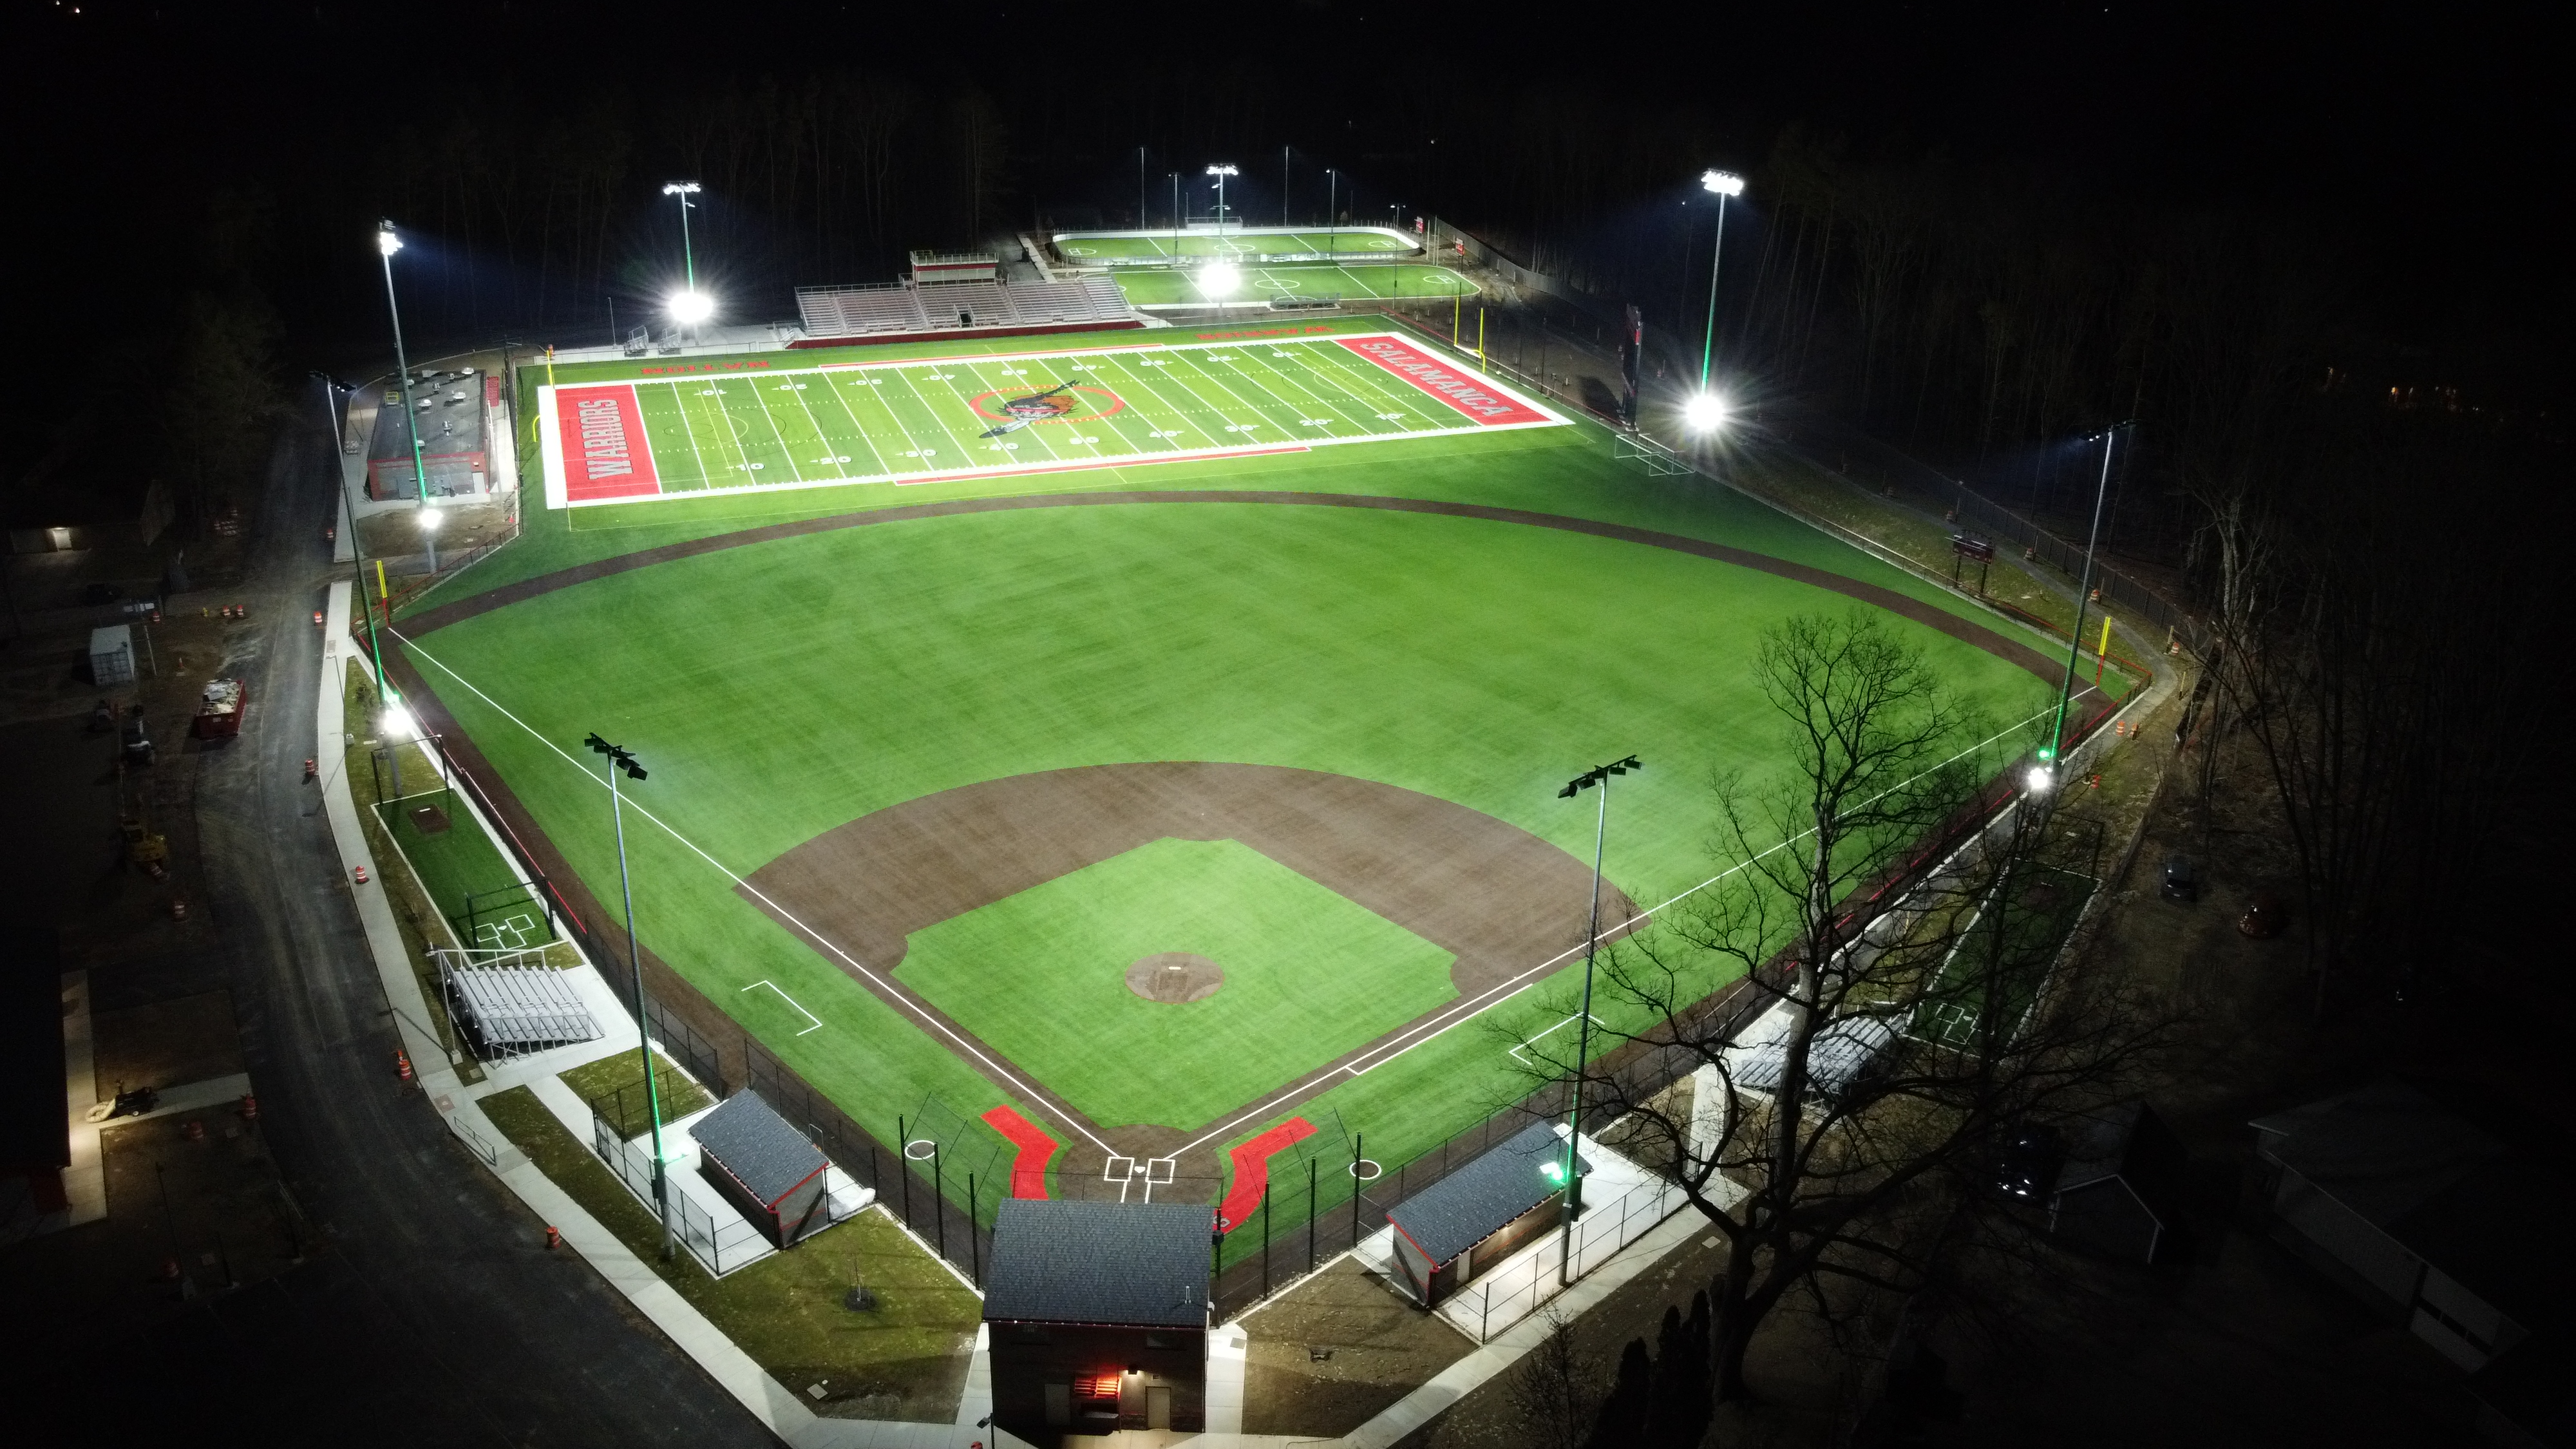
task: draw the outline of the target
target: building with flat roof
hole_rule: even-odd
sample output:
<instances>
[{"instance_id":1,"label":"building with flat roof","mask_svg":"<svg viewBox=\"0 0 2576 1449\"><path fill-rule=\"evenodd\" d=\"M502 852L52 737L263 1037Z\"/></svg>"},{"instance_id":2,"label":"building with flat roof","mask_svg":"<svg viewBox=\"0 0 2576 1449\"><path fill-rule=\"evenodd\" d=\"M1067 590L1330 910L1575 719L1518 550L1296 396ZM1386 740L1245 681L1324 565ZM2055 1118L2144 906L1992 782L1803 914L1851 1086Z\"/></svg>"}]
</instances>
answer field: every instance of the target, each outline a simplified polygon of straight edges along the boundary
<instances>
[{"instance_id":1,"label":"building with flat roof","mask_svg":"<svg viewBox=\"0 0 2576 1449\"><path fill-rule=\"evenodd\" d=\"M1560 1216L1564 1185L1565 1140L1556 1126L1541 1120L1387 1211L1395 1233L1396 1258L1421 1304L1431 1308L1555 1223ZM1587 1175L1592 1168L1577 1154L1576 1174Z\"/></svg>"}]
</instances>

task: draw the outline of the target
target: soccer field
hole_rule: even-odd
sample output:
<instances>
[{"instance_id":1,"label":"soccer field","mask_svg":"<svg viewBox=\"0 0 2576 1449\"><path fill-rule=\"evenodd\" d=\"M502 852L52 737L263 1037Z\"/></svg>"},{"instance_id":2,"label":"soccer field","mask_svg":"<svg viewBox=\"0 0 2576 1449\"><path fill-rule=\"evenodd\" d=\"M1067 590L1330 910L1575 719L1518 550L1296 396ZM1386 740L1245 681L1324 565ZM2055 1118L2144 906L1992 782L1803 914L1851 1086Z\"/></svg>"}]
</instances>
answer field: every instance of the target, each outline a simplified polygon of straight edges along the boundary
<instances>
[{"instance_id":1,"label":"soccer field","mask_svg":"<svg viewBox=\"0 0 2576 1449\"><path fill-rule=\"evenodd\" d=\"M541 444L550 506L629 502L651 497L872 483L906 484L1300 451L1333 444L1565 425L1560 413L1392 335L1312 328L1301 335L733 371L669 379L565 385L541 392Z\"/></svg>"},{"instance_id":2,"label":"soccer field","mask_svg":"<svg viewBox=\"0 0 2576 1449\"><path fill-rule=\"evenodd\" d=\"M1151 231L1059 233L1054 239L1058 250L1071 261L1101 263L1117 266L1177 262L1185 260L1316 257L1376 253L1407 253L1422 249L1418 238L1386 227L1348 227L1336 229L1230 228L1224 231Z\"/></svg>"},{"instance_id":3,"label":"soccer field","mask_svg":"<svg viewBox=\"0 0 2576 1449\"><path fill-rule=\"evenodd\" d=\"M1280 296L1309 299L1337 296L1353 300L1368 299L1473 296L1481 290L1469 279L1444 267L1420 265L1342 266L1316 265L1240 266L1238 283L1226 294L1212 297L1205 288L1202 273L1177 269L1122 272L1114 278L1132 306L1159 306L1254 301Z\"/></svg>"}]
</instances>

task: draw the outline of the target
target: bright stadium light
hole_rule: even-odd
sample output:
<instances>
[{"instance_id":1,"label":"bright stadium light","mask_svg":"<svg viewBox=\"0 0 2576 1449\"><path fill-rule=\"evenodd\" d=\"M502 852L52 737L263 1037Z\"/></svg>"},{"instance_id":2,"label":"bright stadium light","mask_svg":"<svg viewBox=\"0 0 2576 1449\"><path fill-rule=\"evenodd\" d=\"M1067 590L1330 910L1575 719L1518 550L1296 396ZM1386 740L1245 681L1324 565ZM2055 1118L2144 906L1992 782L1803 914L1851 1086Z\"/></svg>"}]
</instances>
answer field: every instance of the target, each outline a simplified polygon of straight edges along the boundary
<instances>
[{"instance_id":1,"label":"bright stadium light","mask_svg":"<svg viewBox=\"0 0 2576 1449\"><path fill-rule=\"evenodd\" d=\"M426 532L435 533L443 523L443 515L435 508L423 510L420 519L420 527Z\"/></svg>"},{"instance_id":2,"label":"bright stadium light","mask_svg":"<svg viewBox=\"0 0 2576 1449\"><path fill-rule=\"evenodd\" d=\"M377 236L397 366L396 373L401 382L401 398L414 464L412 472L418 508L427 509L429 492L424 450L419 433L418 404L412 393L413 378L408 369L390 260L403 244L389 218L379 221ZM433 577L439 572L435 538L433 534L426 539L429 572Z\"/></svg>"},{"instance_id":3,"label":"bright stadium light","mask_svg":"<svg viewBox=\"0 0 2576 1449\"><path fill-rule=\"evenodd\" d=\"M1217 178L1217 200L1216 215L1219 231L1222 231L1227 209L1224 197L1226 179L1239 174L1239 168L1232 164L1210 164L1205 169L1205 174Z\"/></svg>"},{"instance_id":4,"label":"bright stadium light","mask_svg":"<svg viewBox=\"0 0 2576 1449\"><path fill-rule=\"evenodd\" d=\"M1722 395L1703 392L1692 396L1684 405L1684 419L1687 426L1695 432L1710 432L1721 428L1729 421L1730 411L1728 403Z\"/></svg>"},{"instance_id":5,"label":"bright stadium light","mask_svg":"<svg viewBox=\"0 0 2576 1449\"><path fill-rule=\"evenodd\" d=\"M1705 172L1701 179L1704 189L1712 193L1727 197L1735 197L1743 194L1746 183L1742 177L1733 173L1712 169Z\"/></svg>"},{"instance_id":6,"label":"bright stadium light","mask_svg":"<svg viewBox=\"0 0 2576 1449\"><path fill-rule=\"evenodd\" d=\"M1240 270L1231 263L1214 262L1201 269L1197 278L1197 285L1202 294L1211 298L1227 296L1238 290L1242 282Z\"/></svg>"},{"instance_id":7,"label":"bright stadium light","mask_svg":"<svg viewBox=\"0 0 2576 1449\"><path fill-rule=\"evenodd\" d=\"M685 290L672 295L667 304L669 312L675 321L688 326L694 326L703 322L713 315L715 308L714 300L706 294L692 290Z\"/></svg>"},{"instance_id":8,"label":"bright stadium light","mask_svg":"<svg viewBox=\"0 0 2576 1449\"><path fill-rule=\"evenodd\" d=\"M402 248L403 244L390 220L382 220L377 231L377 244L381 256L389 258Z\"/></svg>"},{"instance_id":9,"label":"bright stadium light","mask_svg":"<svg viewBox=\"0 0 2576 1449\"><path fill-rule=\"evenodd\" d=\"M2043 763L2032 767L2027 773L2026 784L2030 794L2041 794L2049 790L2053 783L2053 770Z\"/></svg>"},{"instance_id":10,"label":"bright stadium light","mask_svg":"<svg viewBox=\"0 0 2576 1449\"><path fill-rule=\"evenodd\" d=\"M399 741L411 738L413 728L409 716L402 706L389 704L382 711L380 728L386 738Z\"/></svg>"}]
</instances>

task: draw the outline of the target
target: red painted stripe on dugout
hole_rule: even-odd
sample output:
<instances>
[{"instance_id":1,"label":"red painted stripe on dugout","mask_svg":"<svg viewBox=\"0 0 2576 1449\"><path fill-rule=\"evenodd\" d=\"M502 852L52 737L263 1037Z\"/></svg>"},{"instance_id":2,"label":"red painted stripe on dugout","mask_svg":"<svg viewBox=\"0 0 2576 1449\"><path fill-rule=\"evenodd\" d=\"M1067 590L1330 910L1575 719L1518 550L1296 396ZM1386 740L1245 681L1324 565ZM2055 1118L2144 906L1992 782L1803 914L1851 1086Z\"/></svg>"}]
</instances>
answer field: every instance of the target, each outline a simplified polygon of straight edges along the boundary
<instances>
[{"instance_id":1,"label":"red painted stripe on dugout","mask_svg":"<svg viewBox=\"0 0 2576 1449\"><path fill-rule=\"evenodd\" d=\"M633 387L625 384L557 388L556 394L568 503L658 495L661 491Z\"/></svg>"},{"instance_id":2,"label":"red painted stripe on dugout","mask_svg":"<svg viewBox=\"0 0 2576 1449\"><path fill-rule=\"evenodd\" d=\"M1304 443L1207 452L1171 454L1147 454L1092 460L1046 462L992 469L947 472L896 479L897 487L1010 476L1027 476L1060 471L1082 471L1103 468L1132 467L1165 462L1185 462L1311 452Z\"/></svg>"},{"instance_id":3,"label":"red painted stripe on dugout","mask_svg":"<svg viewBox=\"0 0 2576 1449\"><path fill-rule=\"evenodd\" d=\"M1011 1197L1044 1200L1047 1196L1045 1174L1052 1157L1062 1147L1059 1142L1007 1106L998 1106L983 1114L982 1120L1013 1142L1018 1150L1011 1173Z\"/></svg>"},{"instance_id":4,"label":"red painted stripe on dugout","mask_svg":"<svg viewBox=\"0 0 2576 1449\"><path fill-rule=\"evenodd\" d=\"M1546 415L1483 383L1474 373L1450 367L1395 339L1383 337L1335 338L1341 344L1452 407L1480 425L1492 426L1553 421Z\"/></svg>"},{"instance_id":5,"label":"red painted stripe on dugout","mask_svg":"<svg viewBox=\"0 0 2576 1449\"><path fill-rule=\"evenodd\" d=\"M1268 1186L1268 1158L1317 1132L1315 1125L1298 1116L1229 1150L1235 1171L1233 1184L1218 1210L1218 1231L1229 1232L1246 1222L1258 1208Z\"/></svg>"}]
</instances>

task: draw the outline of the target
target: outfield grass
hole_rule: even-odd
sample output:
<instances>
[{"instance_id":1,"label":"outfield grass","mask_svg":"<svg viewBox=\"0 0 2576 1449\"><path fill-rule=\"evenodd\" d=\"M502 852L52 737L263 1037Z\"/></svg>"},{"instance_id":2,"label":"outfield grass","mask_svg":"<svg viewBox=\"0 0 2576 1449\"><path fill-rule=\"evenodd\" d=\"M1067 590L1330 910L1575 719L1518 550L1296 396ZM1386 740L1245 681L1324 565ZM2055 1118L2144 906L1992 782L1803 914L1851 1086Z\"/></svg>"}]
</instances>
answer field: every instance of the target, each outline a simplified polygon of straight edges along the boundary
<instances>
[{"instance_id":1,"label":"outfield grass","mask_svg":"<svg viewBox=\"0 0 2576 1449\"><path fill-rule=\"evenodd\" d=\"M1062 1092L1073 1105L1105 1126L1150 1123L1191 1130L1453 999L1449 953L1240 843L1164 839L915 933L898 975L959 1023ZM1223 986L1208 1000L1175 1004L1147 1001L1128 989L1123 974L1130 963L1164 951L1208 956L1225 971Z\"/></svg>"},{"instance_id":2,"label":"outfield grass","mask_svg":"<svg viewBox=\"0 0 2576 1449\"><path fill-rule=\"evenodd\" d=\"M1473 296L1481 290L1473 281L1442 266L1271 265L1239 267L1239 282L1221 295L1209 292L1203 270L1122 271L1115 279L1130 305L1147 306L1262 301L1274 295L1311 299L1335 295L1349 300Z\"/></svg>"},{"instance_id":3,"label":"outfield grass","mask_svg":"<svg viewBox=\"0 0 2576 1449\"><path fill-rule=\"evenodd\" d=\"M606 1111L613 1119L612 1127L620 1141L629 1141L650 1130L652 1119L640 1062L634 1052L621 1051L558 1074L562 1081L596 1109ZM661 1120L666 1123L682 1119L712 1105L713 1098L659 1052L654 1053L654 1073Z\"/></svg>"}]
</instances>

